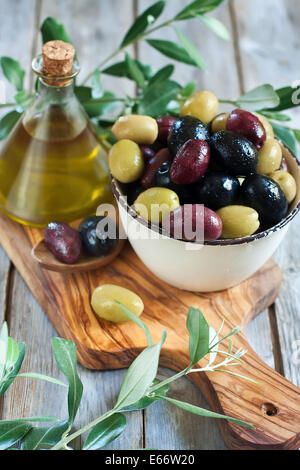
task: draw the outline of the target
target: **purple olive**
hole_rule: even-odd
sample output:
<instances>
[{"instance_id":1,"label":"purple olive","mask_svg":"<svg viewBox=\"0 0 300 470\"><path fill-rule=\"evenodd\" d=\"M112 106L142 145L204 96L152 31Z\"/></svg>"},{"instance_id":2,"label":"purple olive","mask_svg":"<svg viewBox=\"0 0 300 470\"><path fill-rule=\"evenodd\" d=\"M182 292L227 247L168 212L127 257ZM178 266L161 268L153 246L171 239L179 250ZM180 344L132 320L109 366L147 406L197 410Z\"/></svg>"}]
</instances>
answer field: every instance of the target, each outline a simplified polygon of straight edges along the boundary
<instances>
[{"instance_id":1,"label":"purple olive","mask_svg":"<svg viewBox=\"0 0 300 470\"><path fill-rule=\"evenodd\" d=\"M173 125L176 120L177 119L171 116L163 116L158 118L157 117L157 122L159 131L157 140L163 144L167 144L167 139L170 131Z\"/></svg>"},{"instance_id":2,"label":"purple olive","mask_svg":"<svg viewBox=\"0 0 300 470\"><path fill-rule=\"evenodd\" d=\"M82 245L81 238L79 232L71 227L67 223L53 222L49 223L44 232L45 242L47 246L57 259L67 264L71 264L75 263L78 259L81 253L81 249Z\"/></svg>"},{"instance_id":3,"label":"purple olive","mask_svg":"<svg viewBox=\"0 0 300 470\"><path fill-rule=\"evenodd\" d=\"M259 150L264 144L266 140L266 133L264 128L258 117L251 113L247 111L237 108L232 111L229 115L226 122L226 130L239 134L247 138L251 142L255 145L256 149Z\"/></svg>"},{"instance_id":4,"label":"purple olive","mask_svg":"<svg viewBox=\"0 0 300 470\"><path fill-rule=\"evenodd\" d=\"M171 156L169 151L168 148L164 148L160 150L146 163L146 169L141 179L141 183L144 188L149 188L153 186L155 186L155 177L156 173L162 164L162 163L171 159Z\"/></svg>"},{"instance_id":5,"label":"purple olive","mask_svg":"<svg viewBox=\"0 0 300 470\"><path fill-rule=\"evenodd\" d=\"M206 141L194 139L190 139L182 145L176 155L171 166L170 175L172 182L178 184L190 184L196 182L206 171L208 167L210 159L210 149L208 144Z\"/></svg>"},{"instance_id":6,"label":"purple olive","mask_svg":"<svg viewBox=\"0 0 300 470\"><path fill-rule=\"evenodd\" d=\"M156 152L150 147L142 145L140 145L140 147L144 160L145 164L146 163L152 158L153 158Z\"/></svg>"},{"instance_id":7,"label":"purple olive","mask_svg":"<svg viewBox=\"0 0 300 470\"><path fill-rule=\"evenodd\" d=\"M185 204L176 209L165 217L162 221L162 227L169 233L176 238L179 239L203 241L210 241L218 239L222 233L222 221L218 214L210 209L199 204Z\"/></svg>"}]
</instances>

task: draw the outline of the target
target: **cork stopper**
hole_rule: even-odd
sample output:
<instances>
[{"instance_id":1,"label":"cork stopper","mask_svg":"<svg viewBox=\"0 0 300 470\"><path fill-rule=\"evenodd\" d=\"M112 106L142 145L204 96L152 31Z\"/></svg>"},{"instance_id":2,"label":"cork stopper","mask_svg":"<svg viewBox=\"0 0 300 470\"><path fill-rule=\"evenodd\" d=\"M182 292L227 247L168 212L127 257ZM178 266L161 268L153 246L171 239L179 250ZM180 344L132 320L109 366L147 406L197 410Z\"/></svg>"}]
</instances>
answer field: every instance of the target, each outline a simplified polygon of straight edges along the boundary
<instances>
[{"instance_id":1,"label":"cork stopper","mask_svg":"<svg viewBox=\"0 0 300 470\"><path fill-rule=\"evenodd\" d=\"M54 77L61 77L71 75L73 61L75 53L74 47L70 44L60 40L48 41L50 42L45 43L42 49L43 65L43 72L48 75ZM73 79L63 80L56 80L50 79L45 82L57 86L63 86L71 82Z\"/></svg>"}]
</instances>

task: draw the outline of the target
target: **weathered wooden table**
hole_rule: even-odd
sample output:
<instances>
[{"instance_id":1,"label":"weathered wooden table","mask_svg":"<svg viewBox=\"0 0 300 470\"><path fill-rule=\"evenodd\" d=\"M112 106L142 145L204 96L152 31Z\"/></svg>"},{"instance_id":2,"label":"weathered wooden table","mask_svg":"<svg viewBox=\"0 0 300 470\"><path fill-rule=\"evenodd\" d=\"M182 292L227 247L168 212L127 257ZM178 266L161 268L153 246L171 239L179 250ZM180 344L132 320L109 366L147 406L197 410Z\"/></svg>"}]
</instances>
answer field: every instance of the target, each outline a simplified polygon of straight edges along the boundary
<instances>
[{"instance_id":1,"label":"weathered wooden table","mask_svg":"<svg viewBox=\"0 0 300 470\"><path fill-rule=\"evenodd\" d=\"M189 66L176 65L176 79L183 83L196 79L200 88L212 89L219 97L233 98L259 84L270 83L277 87L291 84L300 77L299 33L300 11L298 0L228 0L213 14L224 22L231 33L232 41L227 43L219 39L197 21L179 24L181 29L197 44L208 65L208 72L204 73ZM64 23L73 39L83 70L88 71L119 44L121 38L137 14L151 3L147 0L0 0L1 21L0 34L0 56L7 55L15 58L28 70L32 58L40 52L41 44L38 30L43 18L53 16ZM300 216L293 223L287 236L274 257L283 270L284 278L280 297L272 307L256 318L248 328L247 335L252 346L268 364L300 386L300 254ZM131 413L128 417L127 431L108 447L116 449L139 449L144 447L162 449L225 449L215 421L191 415L170 405L158 403L144 411ZM0 253L0 324L5 318L13 338L27 342L27 353L23 368L24 371L34 370L58 377L59 373L51 351L51 338L56 332L1 248ZM48 383L26 379L18 379L0 402L0 415L2 419L43 414L53 414L65 418L67 411L65 389ZM84 385L84 395L75 425L80 426L106 411L113 404L125 371L94 372L79 366L79 372ZM172 386L172 395L200 406L207 406L197 388L186 379L181 379ZM142 42L131 53L158 69L167 60ZM132 83L125 80L121 82L105 76L103 82L111 87L115 82L119 92L134 92ZM188 0L169 0L164 16L168 17L188 3ZM164 29L154 37L167 38L174 36L173 30ZM300 127L299 112L294 114L296 125ZM33 78L28 76L27 86L32 86ZM7 95L9 99L13 92L8 86ZM168 370L160 370L166 375Z\"/></svg>"}]
</instances>

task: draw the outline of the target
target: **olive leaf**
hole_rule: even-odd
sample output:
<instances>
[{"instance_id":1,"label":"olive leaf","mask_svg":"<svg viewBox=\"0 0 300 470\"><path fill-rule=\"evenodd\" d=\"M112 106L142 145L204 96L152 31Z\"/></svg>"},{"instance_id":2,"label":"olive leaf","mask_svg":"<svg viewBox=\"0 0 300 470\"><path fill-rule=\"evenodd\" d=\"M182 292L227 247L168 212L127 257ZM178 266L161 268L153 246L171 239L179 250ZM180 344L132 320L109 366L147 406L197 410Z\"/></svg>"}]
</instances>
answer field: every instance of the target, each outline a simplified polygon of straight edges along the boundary
<instances>
[{"instance_id":1,"label":"olive leaf","mask_svg":"<svg viewBox=\"0 0 300 470\"><path fill-rule=\"evenodd\" d=\"M148 85L150 86L156 83L163 82L169 79L172 75L174 71L174 66L170 64L166 66L165 66L156 72L150 79Z\"/></svg>"},{"instance_id":2,"label":"olive leaf","mask_svg":"<svg viewBox=\"0 0 300 470\"><path fill-rule=\"evenodd\" d=\"M135 403L125 408L120 410L120 411L125 412L141 410L146 408L155 402L161 400L161 396L166 396L169 390L169 384L165 384L160 387L161 388L156 389L154 394L150 396L145 396ZM154 379L153 384L152 382L151 386L156 386L160 384L160 382L158 379Z\"/></svg>"},{"instance_id":3,"label":"olive leaf","mask_svg":"<svg viewBox=\"0 0 300 470\"><path fill-rule=\"evenodd\" d=\"M190 362L192 366L196 364L203 357L209 352L209 338L210 334L209 330L209 326L203 314L200 310L191 306L188 313L186 325L189 332L189 346Z\"/></svg>"},{"instance_id":4,"label":"olive leaf","mask_svg":"<svg viewBox=\"0 0 300 470\"><path fill-rule=\"evenodd\" d=\"M298 88L294 88L289 86L278 89L276 89L276 93L279 97L280 101L277 105L270 107L272 112L276 112L291 108L296 107L300 105L300 99L299 86Z\"/></svg>"},{"instance_id":5,"label":"olive leaf","mask_svg":"<svg viewBox=\"0 0 300 470\"><path fill-rule=\"evenodd\" d=\"M116 300L115 301L115 302L119 307L124 315L128 317L131 321L135 322L144 332L147 340L148 346L152 346L153 344L151 333L147 325L136 315L124 305L120 302Z\"/></svg>"},{"instance_id":6,"label":"olive leaf","mask_svg":"<svg viewBox=\"0 0 300 470\"><path fill-rule=\"evenodd\" d=\"M289 116L280 112L263 111L263 110L259 112L268 119L279 121L283 121L287 122L292 120L293 119Z\"/></svg>"},{"instance_id":7,"label":"olive leaf","mask_svg":"<svg viewBox=\"0 0 300 470\"><path fill-rule=\"evenodd\" d=\"M124 77L128 78L132 80L132 78L128 70L127 66L126 61L121 61L123 62L118 62L110 66L103 70L102 69L102 73L118 77ZM137 60L133 59L137 67L140 69L144 76L145 80L148 80L152 75L152 68L148 65L146 65L141 62Z\"/></svg>"},{"instance_id":8,"label":"olive leaf","mask_svg":"<svg viewBox=\"0 0 300 470\"><path fill-rule=\"evenodd\" d=\"M272 85L268 84L264 84L255 88L241 96L237 101L237 106L241 108L245 109L249 111L256 111L267 108L272 108L279 105L280 101L280 97L274 89Z\"/></svg>"},{"instance_id":9,"label":"olive leaf","mask_svg":"<svg viewBox=\"0 0 300 470\"><path fill-rule=\"evenodd\" d=\"M43 22L41 27L40 29L41 31L43 44L44 44L49 41L56 40L61 40L65 42L72 43L68 34L67 33L63 24L58 22L55 18L51 17L47 17Z\"/></svg>"},{"instance_id":10,"label":"olive leaf","mask_svg":"<svg viewBox=\"0 0 300 470\"><path fill-rule=\"evenodd\" d=\"M255 427L249 423L246 422L233 417L228 416L213 412L188 403L166 397L161 398L184 410L200 416L218 419L225 419L231 421L240 426L246 428L255 429Z\"/></svg>"},{"instance_id":11,"label":"olive leaf","mask_svg":"<svg viewBox=\"0 0 300 470\"><path fill-rule=\"evenodd\" d=\"M69 425L67 420L56 424L50 427L32 428L24 438L22 439L21 450L44 450L48 449L56 444L61 439L63 435L67 430Z\"/></svg>"},{"instance_id":12,"label":"olive leaf","mask_svg":"<svg viewBox=\"0 0 300 470\"><path fill-rule=\"evenodd\" d=\"M138 66L133 59L132 60L128 53L126 53L125 56L125 61L130 78L135 81L137 85L139 88L143 88L145 84L144 76L142 72Z\"/></svg>"},{"instance_id":13,"label":"olive leaf","mask_svg":"<svg viewBox=\"0 0 300 470\"><path fill-rule=\"evenodd\" d=\"M26 435L32 428L31 424L21 421L5 421L0 423L0 450L4 450L7 449L16 443Z\"/></svg>"},{"instance_id":14,"label":"olive leaf","mask_svg":"<svg viewBox=\"0 0 300 470\"><path fill-rule=\"evenodd\" d=\"M100 74L99 70L95 70L93 74L92 81L92 88L91 92L92 98L96 98L94 99L101 98L103 95L103 89L102 87Z\"/></svg>"},{"instance_id":15,"label":"olive leaf","mask_svg":"<svg viewBox=\"0 0 300 470\"><path fill-rule=\"evenodd\" d=\"M161 347L164 342L167 334L164 331L160 342L148 347L142 351L139 355L133 362L127 371L121 386L117 402L114 409L117 410L123 409L139 401L144 396L156 377Z\"/></svg>"},{"instance_id":16,"label":"olive leaf","mask_svg":"<svg viewBox=\"0 0 300 470\"><path fill-rule=\"evenodd\" d=\"M173 42L168 40L152 39L147 39L146 41L149 45L157 50L164 55L168 57L178 61L189 65L198 66L198 64L186 49Z\"/></svg>"},{"instance_id":17,"label":"olive leaf","mask_svg":"<svg viewBox=\"0 0 300 470\"><path fill-rule=\"evenodd\" d=\"M8 344L8 327L6 322L4 322L1 328L0 333L0 381L4 377L5 373L7 358Z\"/></svg>"},{"instance_id":18,"label":"olive leaf","mask_svg":"<svg viewBox=\"0 0 300 470\"><path fill-rule=\"evenodd\" d=\"M180 84L170 80L166 80L168 81L154 83L154 84L145 88L143 93L140 98L139 102L137 106L137 112L140 114L144 114L149 115L153 117L157 117L165 114L169 104L171 101L176 99L181 89Z\"/></svg>"},{"instance_id":19,"label":"olive leaf","mask_svg":"<svg viewBox=\"0 0 300 470\"><path fill-rule=\"evenodd\" d=\"M5 57L3 55L0 59L0 64L4 75L7 79L18 91L22 91L23 87L25 72L22 68L19 62L9 57Z\"/></svg>"},{"instance_id":20,"label":"olive leaf","mask_svg":"<svg viewBox=\"0 0 300 470\"><path fill-rule=\"evenodd\" d=\"M190 97L194 92L196 88L197 84L195 81L192 81L188 83L181 89L180 93L181 97L186 98Z\"/></svg>"},{"instance_id":21,"label":"olive leaf","mask_svg":"<svg viewBox=\"0 0 300 470\"><path fill-rule=\"evenodd\" d=\"M176 15L174 19L177 21L182 20L193 18L198 15L207 13L218 7L224 0L195 0L189 4L182 10Z\"/></svg>"},{"instance_id":22,"label":"olive leaf","mask_svg":"<svg viewBox=\"0 0 300 470\"><path fill-rule=\"evenodd\" d=\"M118 437L124 430L126 426L126 416L120 413L115 413L111 416L110 416L97 424L92 430L89 434L83 446L83 450L97 450L102 448L107 445Z\"/></svg>"},{"instance_id":23,"label":"olive leaf","mask_svg":"<svg viewBox=\"0 0 300 470\"><path fill-rule=\"evenodd\" d=\"M56 362L60 370L67 378L69 385L68 396L69 426L70 428L74 420L82 397L83 387L82 383L78 375L77 368L77 361L76 348L75 344L71 341L61 338L54 337L52 340L52 346Z\"/></svg>"},{"instance_id":24,"label":"olive leaf","mask_svg":"<svg viewBox=\"0 0 300 470\"><path fill-rule=\"evenodd\" d=\"M25 354L25 344L23 343L17 343L18 347L18 357L14 364L10 366L10 368L6 373L5 377L1 380L0 381L0 397L2 396L12 383L16 377L22 365Z\"/></svg>"},{"instance_id":25,"label":"olive leaf","mask_svg":"<svg viewBox=\"0 0 300 470\"><path fill-rule=\"evenodd\" d=\"M279 139L295 154L296 152L296 144L295 135L294 131L289 128L280 125L273 122L271 122L274 132L275 136Z\"/></svg>"},{"instance_id":26,"label":"olive leaf","mask_svg":"<svg viewBox=\"0 0 300 470\"><path fill-rule=\"evenodd\" d=\"M196 16L210 29L218 36L222 39L228 41L230 40L230 36L229 32L223 23L221 22L217 19L213 17L199 14Z\"/></svg>"},{"instance_id":27,"label":"olive leaf","mask_svg":"<svg viewBox=\"0 0 300 470\"><path fill-rule=\"evenodd\" d=\"M206 66L196 47L194 45L183 33L176 28L175 29L177 36L187 53L198 67L204 70L206 70Z\"/></svg>"},{"instance_id":28,"label":"olive leaf","mask_svg":"<svg viewBox=\"0 0 300 470\"><path fill-rule=\"evenodd\" d=\"M85 110L90 117L97 117L110 112L117 108L119 105L117 101L116 102L116 97L114 93L108 91L104 91L100 99L91 99L87 101L82 103Z\"/></svg>"},{"instance_id":29,"label":"olive leaf","mask_svg":"<svg viewBox=\"0 0 300 470\"><path fill-rule=\"evenodd\" d=\"M155 3L148 8L139 16L137 18L133 24L127 32L124 38L121 43L122 48L134 41L147 29L149 25L153 24L157 18L161 15L165 6L165 0L159 1Z\"/></svg>"},{"instance_id":30,"label":"olive leaf","mask_svg":"<svg viewBox=\"0 0 300 470\"><path fill-rule=\"evenodd\" d=\"M7 137L12 130L19 119L21 115L22 114L14 110L5 115L0 121L0 140L1 140Z\"/></svg>"}]
</instances>

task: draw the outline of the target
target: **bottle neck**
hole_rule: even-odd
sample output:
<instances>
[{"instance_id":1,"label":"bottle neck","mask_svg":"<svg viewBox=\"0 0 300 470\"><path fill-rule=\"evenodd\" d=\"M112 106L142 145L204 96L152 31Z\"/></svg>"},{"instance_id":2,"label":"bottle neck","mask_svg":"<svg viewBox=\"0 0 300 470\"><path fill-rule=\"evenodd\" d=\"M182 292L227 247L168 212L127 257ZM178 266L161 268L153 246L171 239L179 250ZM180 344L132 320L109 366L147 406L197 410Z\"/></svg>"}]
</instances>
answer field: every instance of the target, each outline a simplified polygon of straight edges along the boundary
<instances>
[{"instance_id":1,"label":"bottle neck","mask_svg":"<svg viewBox=\"0 0 300 470\"><path fill-rule=\"evenodd\" d=\"M43 78L39 78L38 85L38 95L42 98L49 100L53 104L61 104L67 101L74 96L74 84L72 79L67 85L61 86L54 86L44 82Z\"/></svg>"}]
</instances>

